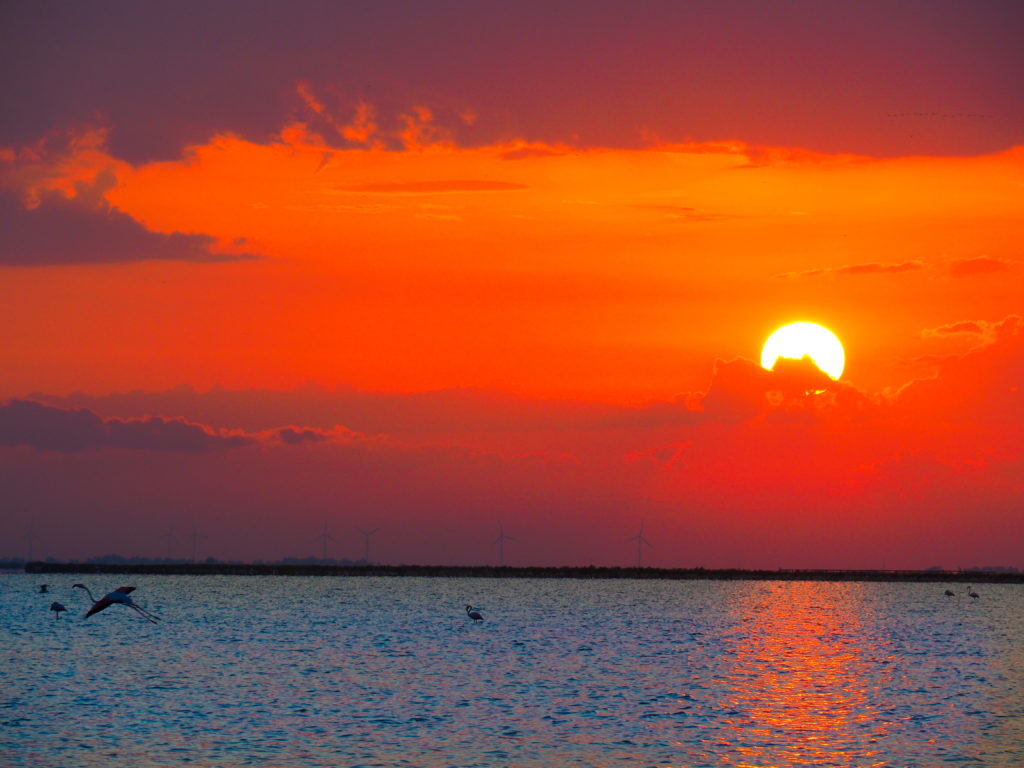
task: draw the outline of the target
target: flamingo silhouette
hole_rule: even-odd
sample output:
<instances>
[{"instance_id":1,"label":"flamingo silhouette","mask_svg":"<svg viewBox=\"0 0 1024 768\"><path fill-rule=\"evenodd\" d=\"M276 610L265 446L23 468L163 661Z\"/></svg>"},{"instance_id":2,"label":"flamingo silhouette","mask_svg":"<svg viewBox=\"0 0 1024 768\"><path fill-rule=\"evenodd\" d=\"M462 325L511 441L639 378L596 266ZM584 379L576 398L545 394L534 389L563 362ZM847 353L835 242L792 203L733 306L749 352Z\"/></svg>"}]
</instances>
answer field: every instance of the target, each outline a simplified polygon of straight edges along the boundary
<instances>
[{"instance_id":1,"label":"flamingo silhouette","mask_svg":"<svg viewBox=\"0 0 1024 768\"><path fill-rule=\"evenodd\" d=\"M153 624L161 618L142 608L129 597L129 593L135 590L135 586L122 586L107 594L97 601L87 586L77 582L73 587L83 589L94 602L92 606L86 614L85 619L115 603L125 605L135 610Z\"/></svg>"},{"instance_id":2,"label":"flamingo silhouette","mask_svg":"<svg viewBox=\"0 0 1024 768\"><path fill-rule=\"evenodd\" d=\"M51 611L55 612L56 619L60 619L60 613L67 610L60 602L55 601L51 603L50 608Z\"/></svg>"},{"instance_id":3,"label":"flamingo silhouette","mask_svg":"<svg viewBox=\"0 0 1024 768\"><path fill-rule=\"evenodd\" d=\"M480 613L478 609L474 609L471 605L466 605L466 610L467 616L475 621L483 621L483 617Z\"/></svg>"}]
</instances>

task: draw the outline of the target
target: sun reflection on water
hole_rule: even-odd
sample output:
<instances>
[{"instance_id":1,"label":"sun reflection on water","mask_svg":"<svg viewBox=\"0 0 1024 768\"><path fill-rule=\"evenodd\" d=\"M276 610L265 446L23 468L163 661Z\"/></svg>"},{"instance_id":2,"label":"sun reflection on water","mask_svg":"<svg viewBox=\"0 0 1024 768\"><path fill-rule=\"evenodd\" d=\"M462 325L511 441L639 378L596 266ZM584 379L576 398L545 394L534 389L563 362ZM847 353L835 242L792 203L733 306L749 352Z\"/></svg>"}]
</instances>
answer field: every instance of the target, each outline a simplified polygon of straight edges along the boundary
<instances>
[{"instance_id":1,"label":"sun reflection on water","mask_svg":"<svg viewBox=\"0 0 1024 768\"><path fill-rule=\"evenodd\" d=\"M894 659L887 641L876 637L857 611L856 585L805 583L767 583L743 608L741 626L737 628L736 643L712 684L723 729L715 738L704 743L704 757L733 755L729 763L747 768L787 765L835 766L844 765L870 766L887 764L878 743L889 734L893 723L885 716L891 709L890 665Z\"/></svg>"}]
</instances>

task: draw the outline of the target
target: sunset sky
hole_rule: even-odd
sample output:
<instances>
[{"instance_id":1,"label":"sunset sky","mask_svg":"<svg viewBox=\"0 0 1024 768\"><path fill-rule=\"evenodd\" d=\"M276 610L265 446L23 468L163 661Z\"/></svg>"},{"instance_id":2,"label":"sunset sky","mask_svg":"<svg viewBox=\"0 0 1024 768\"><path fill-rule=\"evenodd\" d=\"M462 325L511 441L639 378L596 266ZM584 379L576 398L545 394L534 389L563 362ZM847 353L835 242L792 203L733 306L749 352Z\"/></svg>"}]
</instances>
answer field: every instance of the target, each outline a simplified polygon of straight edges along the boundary
<instances>
[{"instance_id":1,"label":"sunset sky","mask_svg":"<svg viewBox=\"0 0 1024 768\"><path fill-rule=\"evenodd\" d=\"M1024 4L1012 1L529 3L386 2L369 3L4 3L0 24L0 557L84 558L105 554L192 557L228 560L318 556L326 521L331 558L362 557L362 529L376 528L371 557L387 563L497 563L499 525L506 531L505 562L520 565L631 565L642 521L650 566L891 568L1024 566ZM801 365L761 369L760 350L772 330L798 320L829 327L846 348L841 379L817 392L818 372Z\"/></svg>"}]
</instances>

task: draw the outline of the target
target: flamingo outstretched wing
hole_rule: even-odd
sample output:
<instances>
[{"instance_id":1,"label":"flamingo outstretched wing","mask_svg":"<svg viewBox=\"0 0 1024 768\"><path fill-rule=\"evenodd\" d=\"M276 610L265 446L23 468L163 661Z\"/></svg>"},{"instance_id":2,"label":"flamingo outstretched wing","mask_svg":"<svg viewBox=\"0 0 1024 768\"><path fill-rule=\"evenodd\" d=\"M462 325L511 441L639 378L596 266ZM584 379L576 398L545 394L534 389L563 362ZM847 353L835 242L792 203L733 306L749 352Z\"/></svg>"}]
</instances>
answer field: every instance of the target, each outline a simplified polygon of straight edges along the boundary
<instances>
[{"instance_id":1,"label":"flamingo outstretched wing","mask_svg":"<svg viewBox=\"0 0 1024 768\"><path fill-rule=\"evenodd\" d=\"M86 614L86 618L105 609L115 603L126 603L130 602L128 595L137 588L133 586L121 586L109 593L99 600L96 601Z\"/></svg>"},{"instance_id":2,"label":"flamingo outstretched wing","mask_svg":"<svg viewBox=\"0 0 1024 768\"><path fill-rule=\"evenodd\" d=\"M86 614L85 618L88 618L112 605L114 601L108 596L104 596L104 597L96 601L88 611Z\"/></svg>"},{"instance_id":3,"label":"flamingo outstretched wing","mask_svg":"<svg viewBox=\"0 0 1024 768\"><path fill-rule=\"evenodd\" d=\"M128 595L137 588L133 586L122 586L109 593L99 600L95 602L86 614L86 618L105 609L111 605L116 603L124 605L134 610L152 623L159 621L160 617L137 605Z\"/></svg>"}]
</instances>

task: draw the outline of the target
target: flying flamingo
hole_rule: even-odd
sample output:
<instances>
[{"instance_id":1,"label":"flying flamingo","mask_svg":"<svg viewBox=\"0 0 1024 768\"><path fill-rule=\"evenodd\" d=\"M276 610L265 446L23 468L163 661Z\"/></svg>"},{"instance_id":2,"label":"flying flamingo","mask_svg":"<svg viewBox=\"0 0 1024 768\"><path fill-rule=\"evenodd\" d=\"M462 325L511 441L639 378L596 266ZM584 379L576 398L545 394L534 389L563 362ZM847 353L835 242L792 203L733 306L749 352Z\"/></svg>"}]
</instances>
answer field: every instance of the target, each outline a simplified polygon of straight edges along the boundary
<instances>
[{"instance_id":1,"label":"flying flamingo","mask_svg":"<svg viewBox=\"0 0 1024 768\"><path fill-rule=\"evenodd\" d=\"M60 619L60 613L67 610L60 602L55 601L50 604L50 610L55 612L56 619Z\"/></svg>"},{"instance_id":2,"label":"flying flamingo","mask_svg":"<svg viewBox=\"0 0 1024 768\"><path fill-rule=\"evenodd\" d=\"M72 588L80 588L86 591L94 603L86 614L85 619L115 603L125 605L135 610L152 623L161 618L142 608L129 597L129 593L135 590L135 586L123 586L109 593L98 601L84 584L76 583Z\"/></svg>"},{"instance_id":3,"label":"flying flamingo","mask_svg":"<svg viewBox=\"0 0 1024 768\"><path fill-rule=\"evenodd\" d=\"M466 610L467 616L475 621L483 621L483 617L480 613L478 609L474 609L471 605L466 605Z\"/></svg>"}]
</instances>

